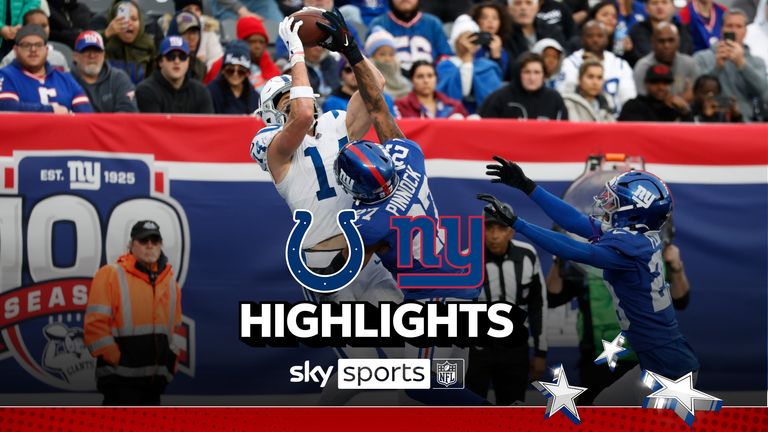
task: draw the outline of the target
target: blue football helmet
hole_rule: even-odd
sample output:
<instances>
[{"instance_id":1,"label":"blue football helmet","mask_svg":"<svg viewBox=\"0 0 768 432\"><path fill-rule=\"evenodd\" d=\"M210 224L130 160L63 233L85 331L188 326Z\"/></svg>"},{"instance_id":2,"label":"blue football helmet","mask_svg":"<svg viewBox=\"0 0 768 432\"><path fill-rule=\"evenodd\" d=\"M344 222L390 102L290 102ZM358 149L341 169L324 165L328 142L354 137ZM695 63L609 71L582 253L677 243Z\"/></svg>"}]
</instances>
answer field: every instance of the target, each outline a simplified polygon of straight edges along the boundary
<instances>
[{"instance_id":1,"label":"blue football helmet","mask_svg":"<svg viewBox=\"0 0 768 432\"><path fill-rule=\"evenodd\" d=\"M604 232L614 228L628 228L643 231L655 231L660 229L672 213L673 207L673 199L670 191L664 182L656 176L646 171L631 170L616 176L607 182L602 192L594 198L596 207L602 211L601 218Z\"/></svg>"},{"instance_id":2,"label":"blue football helmet","mask_svg":"<svg viewBox=\"0 0 768 432\"><path fill-rule=\"evenodd\" d=\"M371 204L379 202L390 196L396 189L399 181L394 162L389 154L381 145L365 140L358 140L346 144L340 151L334 163L334 170L337 181L349 194L362 203Z\"/></svg>"}]
</instances>

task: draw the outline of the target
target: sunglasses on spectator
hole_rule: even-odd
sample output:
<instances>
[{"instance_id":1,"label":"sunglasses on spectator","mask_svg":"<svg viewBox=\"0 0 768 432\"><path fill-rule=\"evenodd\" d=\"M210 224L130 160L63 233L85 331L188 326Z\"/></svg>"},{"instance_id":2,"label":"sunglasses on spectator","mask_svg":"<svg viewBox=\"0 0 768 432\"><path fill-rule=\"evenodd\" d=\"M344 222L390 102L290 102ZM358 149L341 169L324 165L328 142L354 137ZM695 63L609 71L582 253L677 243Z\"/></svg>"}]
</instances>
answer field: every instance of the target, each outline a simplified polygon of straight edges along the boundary
<instances>
[{"instance_id":1,"label":"sunglasses on spectator","mask_svg":"<svg viewBox=\"0 0 768 432\"><path fill-rule=\"evenodd\" d=\"M188 54L181 52L176 51L169 53L164 56L168 61L172 62L178 59L183 62L187 60L189 56L188 55Z\"/></svg>"},{"instance_id":2,"label":"sunglasses on spectator","mask_svg":"<svg viewBox=\"0 0 768 432\"><path fill-rule=\"evenodd\" d=\"M345 73L352 73L353 71L352 67L348 66L347 66L342 69L342 71Z\"/></svg>"},{"instance_id":3,"label":"sunglasses on spectator","mask_svg":"<svg viewBox=\"0 0 768 432\"><path fill-rule=\"evenodd\" d=\"M23 42L16 45L23 50L29 50L33 48L39 50L41 50L44 46L45 48L45 43L41 42L33 43L27 42Z\"/></svg>"},{"instance_id":4,"label":"sunglasses on spectator","mask_svg":"<svg viewBox=\"0 0 768 432\"><path fill-rule=\"evenodd\" d=\"M154 244L161 244L162 242L161 238L157 236L151 236L146 238L137 240L141 245L145 245L149 243L147 242L151 242Z\"/></svg>"},{"instance_id":5,"label":"sunglasses on spectator","mask_svg":"<svg viewBox=\"0 0 768 432\"><path fill-rule=\"evenodd\" d=\"M224 73L228 75L230 75L247 76L249 72L243 68L237 67L228 67L224 68Z\"/></svg>"}]
</instances>

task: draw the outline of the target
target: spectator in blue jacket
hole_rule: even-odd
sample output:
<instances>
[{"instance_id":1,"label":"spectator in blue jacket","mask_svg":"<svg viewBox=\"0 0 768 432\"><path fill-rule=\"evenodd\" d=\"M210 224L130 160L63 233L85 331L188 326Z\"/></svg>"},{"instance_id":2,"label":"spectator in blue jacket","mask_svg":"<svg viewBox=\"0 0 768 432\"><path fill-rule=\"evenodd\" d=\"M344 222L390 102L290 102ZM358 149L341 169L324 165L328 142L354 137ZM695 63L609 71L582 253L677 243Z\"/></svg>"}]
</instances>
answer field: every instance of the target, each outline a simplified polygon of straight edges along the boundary
<instances>
[{"instance_id":1,"label":"spectator in blue jacket","mask_svg":"<svg viewBox=\"0 0 768 432\"><path fill-rule=\"evenodd\" d=\"M46 60L47 54L47 35L41 26L34 24L24 25L16 34L14 50L16 58L10 65L0 70L0 111L52 112L58 114L65 114L71 112L93 112L88 98L82 88L68 72L61 72L52 67Z\"/></svg>"},{"instance_id":2,"label":"spectator in blue jacket","mask_svg":"<svg viewBox=\"0 0 768 432\"><path fill-rule=\"evenodd\" d=\"M444 32L442 23L439 18L428 13L424 13L419 10L419 0L390 0L390 9L386 15L382 15L370 22L370 28L380 26L393 35L396 41L397 57L404 70L408 71L413 63L418 60L426 60L435 63L453 54Z\"/></svg>"},{"instance_id":3,"label":"spectator in blue jacket","mask_svg":"<svg viewBox=\"0 0 768 432\"><path fill-rule=\"evenodd\" d=\"M501 69L497 63L485 58L476 58L475 55L480 47L477 43L479 27L469 15L461 15L455 21L451 32L450 42L456 51L456 55L439 63L437 67L438 82L437 89L451 98L461 100L469 113L473 114L482 103L486 96L501 87Z\"/></svg>"},{"instance_id":4,"label":"spectator in blue jacket","mask_svg":"<svg viewBox=\"0 0 768 432\"><path fill-rule=\"evenodd\" d=\"M259 95L248 80L251 64L249 46L243 41L237 40L228 43L222 62L222 68L217 77L207 86L213 102L214 110L217 114L252 114L259 106Z\"/></svg>"}]
</instances>

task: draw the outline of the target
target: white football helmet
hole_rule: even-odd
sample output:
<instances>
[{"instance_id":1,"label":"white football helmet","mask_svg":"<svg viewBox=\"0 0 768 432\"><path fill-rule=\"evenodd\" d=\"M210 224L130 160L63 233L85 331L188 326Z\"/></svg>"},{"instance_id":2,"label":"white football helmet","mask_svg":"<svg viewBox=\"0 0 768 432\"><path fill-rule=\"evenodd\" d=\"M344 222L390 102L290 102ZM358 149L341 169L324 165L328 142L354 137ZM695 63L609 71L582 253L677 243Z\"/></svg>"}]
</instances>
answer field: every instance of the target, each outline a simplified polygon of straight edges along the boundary
<instances>
[{"instance_id":1,"label":"white football helmet","mask_svg":"<svg viewBox=\"0 0 768 432\"><path fill-rule=\"evenodd\" d=\"M289 92L292 85L292 79L290 75L284 74L270 79L263 87L260 96L260 104L255 114L260 115L267 126L278 125L283 125L287 120L287 112L283 112L277 109L277 104L280 99L285 93ZM320 109L316 100L314 100L315 112L315 120L320 116ZM315 98L319 95L315 94Z\"/></svg>"}]
</instances>

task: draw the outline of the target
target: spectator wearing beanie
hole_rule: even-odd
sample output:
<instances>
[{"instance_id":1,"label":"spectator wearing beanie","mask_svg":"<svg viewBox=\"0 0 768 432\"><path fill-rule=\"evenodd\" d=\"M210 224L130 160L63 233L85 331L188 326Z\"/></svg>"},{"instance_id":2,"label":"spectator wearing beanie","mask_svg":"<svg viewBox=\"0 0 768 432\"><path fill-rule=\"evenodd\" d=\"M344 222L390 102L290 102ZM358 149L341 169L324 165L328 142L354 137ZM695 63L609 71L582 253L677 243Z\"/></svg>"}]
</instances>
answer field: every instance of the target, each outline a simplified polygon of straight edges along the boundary
<instances>
[{"instance_id":1,"label":"spectator wearing beanie","mask_svg":"<svg viewBox=\"0 0 768 432\"><path fill-rule=\"evenodd\" d=\"M23 25L38 25L43 28L50 41L50 27L48 17L44 11L40 9L34 9L25 13L23 17ZM47 58L48 63L54 68L63 72L70 72L69 64L63 53L55 49L53 45L48 42L47 47L48 51ZM11 50L0 62L0 67L4 67L8 65L16 59L15 51Z\"/></svg>"},{"instance_id":2,"label":"spectator wearing beanie","mask_svg":"<svg viewBox=\"0 0 768 432\"><path fill-rule=\"evenodd\" d=\"M419 0L389 0L389 10L386 15L382 15L372 21L369 27L374 28L379 26L386 30L398 40L407 41L398 45L397 56L404 70L409 70L412 63L418 60L427 60L435 63L444 58L453 54L444 33L442 21L434 15L420 11Z\"/></svg>"},{"instance_id":3,"label":"spectator wearing beanie","mask_svg":"<svg viewBox=\"0 0 768 432\"><path fill-rule=\"evenodd\" d=\"M254 17L244 17L238 20L236 29L238 39L246 42L249 46L251 65L250 70L249 81L254 88L258 91L268 80L276 76L280 75L280 71L271 58L266 48L269 41L269 37L261 20ZM221 68L222 60L220 57L212 66L205 78L204 83L209 83L218 75Z\"/></svg>"},{"instance_id":4,"label":"spectator wearing beanie","mask_svg":"<svg viewBox=\"0 0 768 432\"><path fill-rule=\"evenodd\" d=\"M244 41L233 41L228 44L223 59L221 72L208 86L213 102L215 112L219 114L251 114L259 107L259 96L247 79L250 72L251 64L249 48Z\"/></svg>"},{"instance_id":5,"label":"spectator wearing beanie","mask_svg":"<svg viewBox=\"0 0 768 432\"><path fill-rule=\"evenodd\" d=\"M564 80L564 75L561 70L564 54L564 49L555 39L545 38L536 42L530 51L543 57L545 68L544 67L545 76L545 86L552 89L556 89L557 83Z\"/></svg>"},{"instance_id":6,"label":"spectator wearing beanie","mask_svg":"<svg viewBox=\"0 0 768 432\"><path fill-rule=\"evenodd\" d=\"M218 21L211 16L203 15L203 9L202 0L174 0L174 3L176 12L184 11L193 13L200 20L201 28L200 45L197 52L197 58L206 63L206 70L210 69L215 61L224 55L224 53L218 32L220 26Z\"/></svg>"},{"instance_id":7,"label":"spectator wearing beanie","mask_svg":"<svg viewBox=\"0 0 768 432\"><path fill-rule=\"evenodd\" d=\"M14 49L17 58L8 66L0 69L0 84L2 88L0 94L0 111L47 112L57 114L94 112L84 91L70 73L54 69L46 59L47 47L47 34L43 28L36 24L27 24L16 32Z\"/></svg>"},{"instance_id":8,"label":"spectator wearing beanie","mask_svg":"<svg viewBox=\"0 0 768 432\"><path fill-rule=\"evenodd\" d=\"M454 48L456 55L440 62L437 66L437 89L453 99L461 100L467 110L471 115L481 105L487 96L501 87L501 67L495 62L485 58L478 58L474 56L480 47L473 42L479 29L478 24L468 15L460 15L454 23L449 43Z\"/></svg>"},{"instance_id":9,"label":"spectator wearing beanie","mask_svg":"<svg viewBox=\"0 0 768 432\"><path fill-rule=\"evenodd\" d=\"M406 96L411 91L411 83L402 75L400 64L396 57L396 51L394 38L390 33L380 27L372 30L365 44L365 50L369 55L372 62L385 78L385 86L384 91L396 99Z\"/></svg>"},{"instance_id":10,"label":"spectator wearing beanie","mask_svg":"<svg viewBox=\"0 0 768 432\"><path fill-rule=\"evenodd\" d=\"M197 16L190 12L181 11L176 13L172 20L167 33L168 36L180 36L188 43L190 51L190 64L188 74L195 79L201 81L205 78L206 72L206 67L204 63L198 59L196 55L200 45L201 27Z\"/></svg>"}]
</instances>

